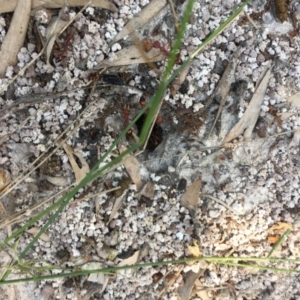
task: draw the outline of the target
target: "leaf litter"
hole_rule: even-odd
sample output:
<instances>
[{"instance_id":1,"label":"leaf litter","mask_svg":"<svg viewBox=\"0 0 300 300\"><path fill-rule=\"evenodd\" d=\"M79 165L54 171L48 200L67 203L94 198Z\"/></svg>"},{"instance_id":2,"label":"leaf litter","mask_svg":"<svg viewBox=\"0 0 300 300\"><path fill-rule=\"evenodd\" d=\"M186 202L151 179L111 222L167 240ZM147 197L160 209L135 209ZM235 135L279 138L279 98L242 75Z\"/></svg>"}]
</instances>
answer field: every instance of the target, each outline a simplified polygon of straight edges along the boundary
<instances>
[{"instance_id":1,"label":"leaf litter","mask_svg":"<svg viewBox=\"0 0 300 300\"><path fill-rule=\"evenodd\" d=\"M289 47L282 38L279 44L269 44L264 29L269 25L262 20L254 18L255 31L250 24L234 25L235 30L228 29L231 35L224 32L208 50L204 49L184 72L172 91L167 92L161 110L164 132L163 153L145 152L137 158L130 154L123 162L130 178L138 191L123 189L124 194L110 213L111 195L94 196L99 208L95 215L93 203L87 200L77 202L61 215L58 226L54 225L48 233L51 239L50 246L41 242L39 247L49 254L52 248L64 247L57 240L61 240L75 256L82 251L80 233L95 239L95 248L88 253L97 261L109 242L116 252L123 256L133 251L134 255L122 260L125 265L145 261L156 261L171 257L180 258L185 257L185 246L196 232L204 255L217 256L225 254L264 256L267 250L268 234L265 228L272 228L272 224L289 224L298 207L294 174L299 166L298 151L299 141L291 136L267 138L290 128L297 128L297 105L288 113L284 102L292 92L287 91L279 78L282 77L295 95L298 82L295 70L280 70L278 76L269 69L248 104L252 92L249 88L261 73L273 51L296 61ZM57 132L59 123L62 127L80 111L84 92L71 94L74 85L85 87L87 80L86 69L110 73L110 62L116 67L128 64L129 75L117 70L125 84L131 85L151 95L158 81L157 74L134 64L153 61L162 72L167 51L162 45L171 44L170 37L172 18L170 14L165 16L155 33L147 32L147 25L167 4L162 1L152 1L145 7L128 6L118 3L118 9L104 0L99 5L121 13L110 16L116 23L106 22L107 15L93 8L78 16L74 23L79 39L74 41L73 53L68 53L65 62L49 57L54 48L50 45L46 59L37 57L35 67L50 81L38 81L36 88L43 92L52 92L56 84L62 84L70 91L53 103L48 100L48 108L41 108L38 103L28 107L36 110L39 121L32 124L51 141ZM189 121L189 114L177 114L177 108L191 108L192 112L201 109L226 78L226 70L215 88L216 79L221 73L213 69L219 57L228 58L230 63L235 63L236 71L231 71L237 82L240 78L248 83L240 93L236 104L231 99L236 92L228 89L234 80L230 77L216 117L222 113L222 129L218 137L226 143L226 148L210 149L202 144L217 146L214 135L204 140L206 129L219 125L215 120L210 127L210 120L200 113L195 117L199 123L190 132L176 133L177 125ZM118 132L111 134L101 131L97 144L93 138L87 140L72 137L74 148L67 148L67 157L63 152L59 153L64 171L74 171L77 183L89 170L89 155L102 155ZM99 282L103 282L102 291L107 299L112 295L114 299L120 296L120 286L127 286L122 297L135 299L136 291L148 293L142 287L152 284L151 269L133 271L126 279L123 275L113 279L94 278ZM202 40L211 30L211 20L219 20L218 4L211 7L197 5L191 21L194 25L189 28L180 56L184 59L199 42L195 36ZM205 274L179 269L176 279L163 290L162 299L169 299L180 296L182 300L194 295L200 277L203 287L212 286L212 280ZM261 282L270 280L267 274L263 274L263 280L242 270L237 270L233 278L239 296L251 299L263 292L265 286L261 286L258 292L246 286L249 281L258 286ZM43 137L34 131L29 133L27 125L20 132L9 135L9 143L27 142L37 146L26 150L26 155L36 155L45 148ZM218 284L222 282L221 288L231 275L230 269L214 271L213 289L197 296L207 300L213 293L217 299L226 299L218 291ZM124 168L120 166L108 175L105 180L88 187L94 194L106 184L113 187L124 177ZM155 55L146 57L140 53L139 41L152 34L161 47L152 49ZM36 183L36 178L32 175L13 192L13 198L20 198L20 191L25 191L34 185L38 197L45 192ZM257 141L255 127L258 118L262 118L266 125L266 141ZM241 43L242 53L236 61L232 61L233 42L242 38L247 40L247 47ZM12 156L4 158L5 168L9 170L14 179L18 173L19 161L15 163ZM105 103L115 108L116 99L110 99L110 90L98 90L91 97L105 96ZM272 281L272 300L276 298L286 278L282 276L279 281ZM22 93L22 88L30 85L20 72L15 88L17 93ZM236 124L230 133L226 132L236 114L241 117L240 109L245 109L245 118ZM283 255L299 254L294 242L281 249ZM109 46L118 41L123 49L107 56ZM282 116L281 128L276 126L276 116L270 112L273 105ZM275 29L282 28L279 37L288 36L287 21ZM90 128L99 130L96 116L91 125L84 124L86 133ZM185 190L177 187L182 178L190 182ZM137 39L132 37L132 28L144 31L144 36L137 34ZM53 78L46 66L47 59L54 67ZM130 34L134 44L128 48L125 37ZM100 38L93 26L100 26L103 34ZM166 272L166 268L157 267L153 272ZM84 1L73 1L68 4L85 5ZM123 112L112 108L114 114L122 116ZM133 20L134 25L124 25L127 19ZM143 256L141 250L141 245L147 245ZM96 267L103 267L106 262L100 261ZM154 293L142 295L152 299ZM150 199L145 206L143 196ZM49 7L55 2L50 1L44 6ZM98 106L100 118L103 106ZM295 36L293 42L299 43L299 38ZM226 50L222 45L222 41L228 44ZM122 141L127 147L131 141ZM228 143L238 138L240 142ZM55 113L48 109L55 106ZM205 20L201 26L197 20ZM184 288L178 289L178 281ZM243 133L247 143L240 137ZM32 1L34 6L40 1ZM175 9L180 12L180 4ZM223 106L226 97L227 107ZM62 289L59 296L64 297ZM190 248L193 253L197 248ZM125 94L126 99L132 96ZM184 81L188 83L184 89Z\"/></svg>"}]
</instances>

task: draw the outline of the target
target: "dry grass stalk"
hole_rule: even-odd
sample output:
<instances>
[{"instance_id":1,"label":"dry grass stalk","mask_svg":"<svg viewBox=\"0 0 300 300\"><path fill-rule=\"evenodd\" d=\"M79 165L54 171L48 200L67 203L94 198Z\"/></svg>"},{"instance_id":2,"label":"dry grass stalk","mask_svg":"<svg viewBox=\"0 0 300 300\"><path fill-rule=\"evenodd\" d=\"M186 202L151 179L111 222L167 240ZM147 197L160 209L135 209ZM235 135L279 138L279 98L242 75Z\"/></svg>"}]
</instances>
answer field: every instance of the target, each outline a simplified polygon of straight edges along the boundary
<instances>
[{"instance_id":1,"label":"dry grass stalk","mask_svg":"<svg viewBox=\"0 0 300 300\"><path fill-rule=\"evenodd\" d=\"M77 6L83 6L87 5L88 1L89 0L36 0L32 0L32 9L42 6L46 8L61 8L66 5L66 3L70 6L76 7ZM0 0L0 13L13 12L15 9L18 0ZM113 11L117 11L117 9L112 3L107 0L92 0L90 4L91 6L106 9ZM25 2L25 0L21 0L20 2Z\"/></svg>"},{"instance_id":2,"label":"dry grass stalk","mask_svg":"<svg viewBox=\"0 0 300 300\"><path fill-rule=\"evenodd\" d=\"M25 37L27 32L27 28L29 23L31 8L31 0L18 0L9 29L5 37L1 46L0 59L1 62L0 67L0 77L4 77L8 66L13 66L19 61L17 56L20 50L24 43Z\"/></svg>"},{"instance_id":3,"label":"dry grass stalk","mask_svg":"<svg viewBox=\"0 0 300 300\"><path fill-rule=\"evenodd\" d=\"M271 74L273 66L271 66L267 71L258 86L254 93L249 105L241 119L238 122L231 130L225 138L223 143L227 143L236 138L244 132L244 139L250 139L254 128L256 123L259 116L260 109L264 99L265 94Z\"/></svg>"},{"instance_id":4,"label":"dry grass stalk","mask_svg":"<svg viewBox=\"0 0 300 300\"><path fill-rule=\"evenodd\" d=\"M49 146L45 151L44 153L28 166L28 168L29 172L27 174L19 176L0 193L0 199L7 194L20 183L24 180L33 172L48 160L50 156L51 156L58 150L60 146L60 142L59 142L63 137L70 129L71 127L75 127L74 128L70 133L64 140L67 140L72 134L76 132L81 125L82 125L84 121L91 117L91 114L96 112L95 111L91 112L80 121L80 119L87 110L91 107L93 103L90 104L90 105L86 107L86 109L82 111L76 119L57 137L56 141ZM53 146L54 145L52 144L57 145L54 149L49 155L46 155L48 152ZM80 125L74 126L75 125L77 121Z\"/></svg>"},{"instance_id":5,"label":"dry grass stalk","mask_svg":"<svg viewBox=\"0 0 300 300\"><path fill-rule=\"evenodd\" d=\"M49 41L50 43L51 37L49 37L49 38L45 44L45 45L38 55L37 55L26 65L11 79L9 80L5 86L0 89L0 95L7 90L8 87L18 78L23 75L28 68L36 61L40 58L47 48ZM63 27L58 36L64 32L68 27L76 18L80 13L88 7L91 1L90 1L73 17L75 18L70 19L70 21ZM1 1L0 3L1 5Z\"/></svg>"}]
</instances>

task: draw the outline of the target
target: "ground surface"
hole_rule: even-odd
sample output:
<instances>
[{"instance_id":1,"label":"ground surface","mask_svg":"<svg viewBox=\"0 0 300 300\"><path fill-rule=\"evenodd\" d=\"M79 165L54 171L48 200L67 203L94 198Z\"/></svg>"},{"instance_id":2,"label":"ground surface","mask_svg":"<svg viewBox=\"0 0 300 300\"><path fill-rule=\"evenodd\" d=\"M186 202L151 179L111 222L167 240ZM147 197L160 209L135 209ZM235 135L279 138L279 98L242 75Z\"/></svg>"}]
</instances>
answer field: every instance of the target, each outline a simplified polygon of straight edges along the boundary
<instances>
[{"instance_id":1,"label":"ground surface","mask_svg":"<svg viewBox=\"0 0 300 300\"><path fill-rule=\"evenodd\" d=\"M299 32L300 5L291 1L288 7L289 14L284 22L274 18L274 2L254 1L246 9L254 24L243 14L195 58L183 83L179 89L173 86L167 92L159 115L165 122L156 125L156 134L151 135L152 143L162 143L153 151L146 151L138 157L143 181L153 183L154 193L151 197L140 195L123 167L119 167L95 182L78 195L78 201L68 206L46 233L45 239L40 239L27 258L66 267L70 267L93 261L101 262L105 266L114 266L143 248L145 254L139 262L153 262L166 259L179 259L189 255L187 245L197 241L203 256L249 256L266 257L278 237L297 217L300 209L299 196L300 177L299 134L287 131L299 129L300 119L296 100L292 105L286 101L300 90L300 47ZM80 128L71 134L68 144L93 166L127 124L141 109L139 102L142 95L147 102L154 93L159 81L159 74L145 64L109 68L99 77L95 77L95 70L103 65L103 59L115 60L117 51L135 43L128 38L117 42L110 48L111 41L130 19L147 5L148 1L115 1L118 12L89 8L65 31L50 58L51 67L43 56L0 97L1 110L0 132L5 138L0 147L0 164L14 179L50 146L54 147L57 137L84 111ZM300 299L299 275L295 275L209 264L196 264L185 268L175 276L181 266L156 267L124 272L110 278L104 291L100 293L104 278L97 278L94 283L86 278L62 279L1 288L2 299L158 299L158 295L174 277L176 281L166 289L160 299L185 299L178 291L189 271L199 272L199 285L211 289L203 296L193 293L189 299ZM60 147L55 154L24 180L7 196L2 200L9 215L41 202L63 188L49 183L46 176L55 176L64 187L75 180L67 155ZM183 61L206 36L220 25L241 2L235 1L200 1L196 3L179 55ZM271 75L258 119L249 142L237 137L233 146L217 148L248 107L256 86L268 66L277 59L278 63ZM138 40L158 41L168 51L168 45L174 38L174 24L170 10L167 6L147 24L135 33ZM238 49L240 53L234 77L220 120L207 138L219 106L216 97L205 111L200 111L215 89L224 71ZM6 72L9 79L42 48L36 33L38 27L43 36L48 25L37 25L32 19L24 46L19 55L19 64ZM296 224L288 238L274 254L275 257L299 258L299 225ZM199 177L201 196L195 210L186 208L180 198ZM10 13L0 16L1 36L3 40L11 18ZM81 198L120 185L121 191L93 197ZM26 232L18 242L20 252L33 236ZM109 219L117 198L121 204L113 219ZM184 8L184 1L177 1L176 13L180 16ZM13 254L2 251L3 265L9 261ZM204 195L214 196L229 205L232 210ZM158 70L163 71L166 60L155 63ZM74 15L79 9L71 8L64 13ZM122 143L127 146L134 139L130 136ZM12 226L13 230L24 224L25 219ZM4 110L18 101L25 104ZM7 230L2 227L1 240L7 236ZM272 226L278 224L284 227L276 231ZM46 218L34 225L41 228ZM277 267L296 267L283 264ZM1 80L3 86L8 78Z\"/></svg>"}]
</instances>

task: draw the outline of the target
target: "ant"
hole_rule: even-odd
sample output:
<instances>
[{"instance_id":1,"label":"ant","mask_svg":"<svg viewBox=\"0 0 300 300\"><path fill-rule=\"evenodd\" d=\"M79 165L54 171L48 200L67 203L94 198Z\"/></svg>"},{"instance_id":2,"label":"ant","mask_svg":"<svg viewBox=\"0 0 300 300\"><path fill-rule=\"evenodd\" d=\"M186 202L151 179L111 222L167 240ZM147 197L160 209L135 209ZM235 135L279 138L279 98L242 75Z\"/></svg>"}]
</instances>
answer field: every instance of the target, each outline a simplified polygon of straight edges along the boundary
<instances>
[{"instance_id":1,"label":"ant","mask_svg":"<svg viewBox=\"0 0 300 300\"><path fill-rule=\"evenodd\" d=\"M144 45L144 50L147 52L149 52L152 48L153 47L160 50L160 51L168 57L170 56L170 51L169 51L158 41L153 41L145 39L145 40L142 41L143 47ZM182 62L182 61L180 57L180 53L178 53L175 63L177 64L181 64Z\"/></svg>"},{"instance_id":2,"label":"ant","mask_svg":"<svg viewBox=\"0 0 300 300\"><path fill-rule=\"evenodd\" d=\"M74 32L70 30L67 33L66 38L65 36L65 41L63 42L63 46L59 49L53 51L54 56L61 60L66 57L67 57L69 48L72 44L74 40Z\"/></svg>"}]
</instances>

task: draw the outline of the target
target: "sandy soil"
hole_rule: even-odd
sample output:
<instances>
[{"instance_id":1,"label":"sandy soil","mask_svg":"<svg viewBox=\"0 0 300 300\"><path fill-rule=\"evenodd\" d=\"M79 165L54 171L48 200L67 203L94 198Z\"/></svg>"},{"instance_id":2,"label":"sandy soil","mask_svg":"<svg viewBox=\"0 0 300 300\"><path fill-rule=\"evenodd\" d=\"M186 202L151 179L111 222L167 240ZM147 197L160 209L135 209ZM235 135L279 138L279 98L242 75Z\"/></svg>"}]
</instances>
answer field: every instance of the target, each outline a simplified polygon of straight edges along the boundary
<instances>
[{"instance_id":1,"label":"sandy soil","mask_svg":"<svg viewBox=\"0 0 300 300\"><path fill-rule=\"evenodd\" d=\"M300 73L299 36L300 4L296 2L254 0L228 28L196 56L180 83L173 83L167 91L146 150L125 167L121 165L81 190L29 252L24 261L34 262L35 266L52 265L72 268L85 263L87 268L178 259L190 256L193 249L205 256L232 257L266 257L284 230L291 228L291 232L272 257L299 259L299 224L291 225L299 215L299 141ZM7 222L14 221L10 227L13 232L40 211L59 198L56 193L74 184L84 163L92 167L141 109L141 98L146 104L155 92L175 34L173 17L168 6L161 9L144 25L137 29L133 37L115 39L128 21L146 8L149 1L114 0L116 12L90 7L80 14L54 44L49 53L42 56L0 96L1 169L4 176L14 179L37 166L36 158L52 153L51 157L14 187L2 200L6 212L2 212L1 242L7 237ZM300 299L299 275L202 262L191 265L171 265L123 271L113 275L83 276L1 287L0 299L239 299ZM178 56L182 61L239 6L239 0L207 1L197 0ZM0 80L0 89L4 88L9 80L41 50L51 24L41 24L32 15L24 44L18 55L18 64L7 69L5 78ZM32 239L32 235L49 220L46 216L34 224L31 232L24 233L16 242L16 249L1 248L1 266L8 266ZM244 137L243 130L224 145L223 141L251 106L252 100L260 98L258 115L251 111L247 122L255 127ZM122 65L126 59L135 62L140 52L138 44L147 52L154 53L152 66L141 63ZM128 147L140 132L143 122L142 117L120 143ZM11 21L12 13L0 14L0 41L4 39ZM75 166L57 140L61 133L76 154ZM296 265L284 262L275 264L268 262L260 266L300 270ZM60 13L64 20L74 17L80 8L69 7ZM181 17L186 1L178 0L175 6L176 14ZM96 194L119 185L120 190L100 195ZM47 17L53 21L59 9L48 11ZM214 123L220 104L224 104L219 120ZM19 278L19 270L15 270L9 278ZM270 78L263 77L273 63ZM255 94L258 86L263 90L262 94ZM46 274L61 273L59 269ZM121 51L133 45L125 54ZM108 155L106 162L114 158ZM33 205L41 205L33 211Z\"/></svg>"}]
</instances>

